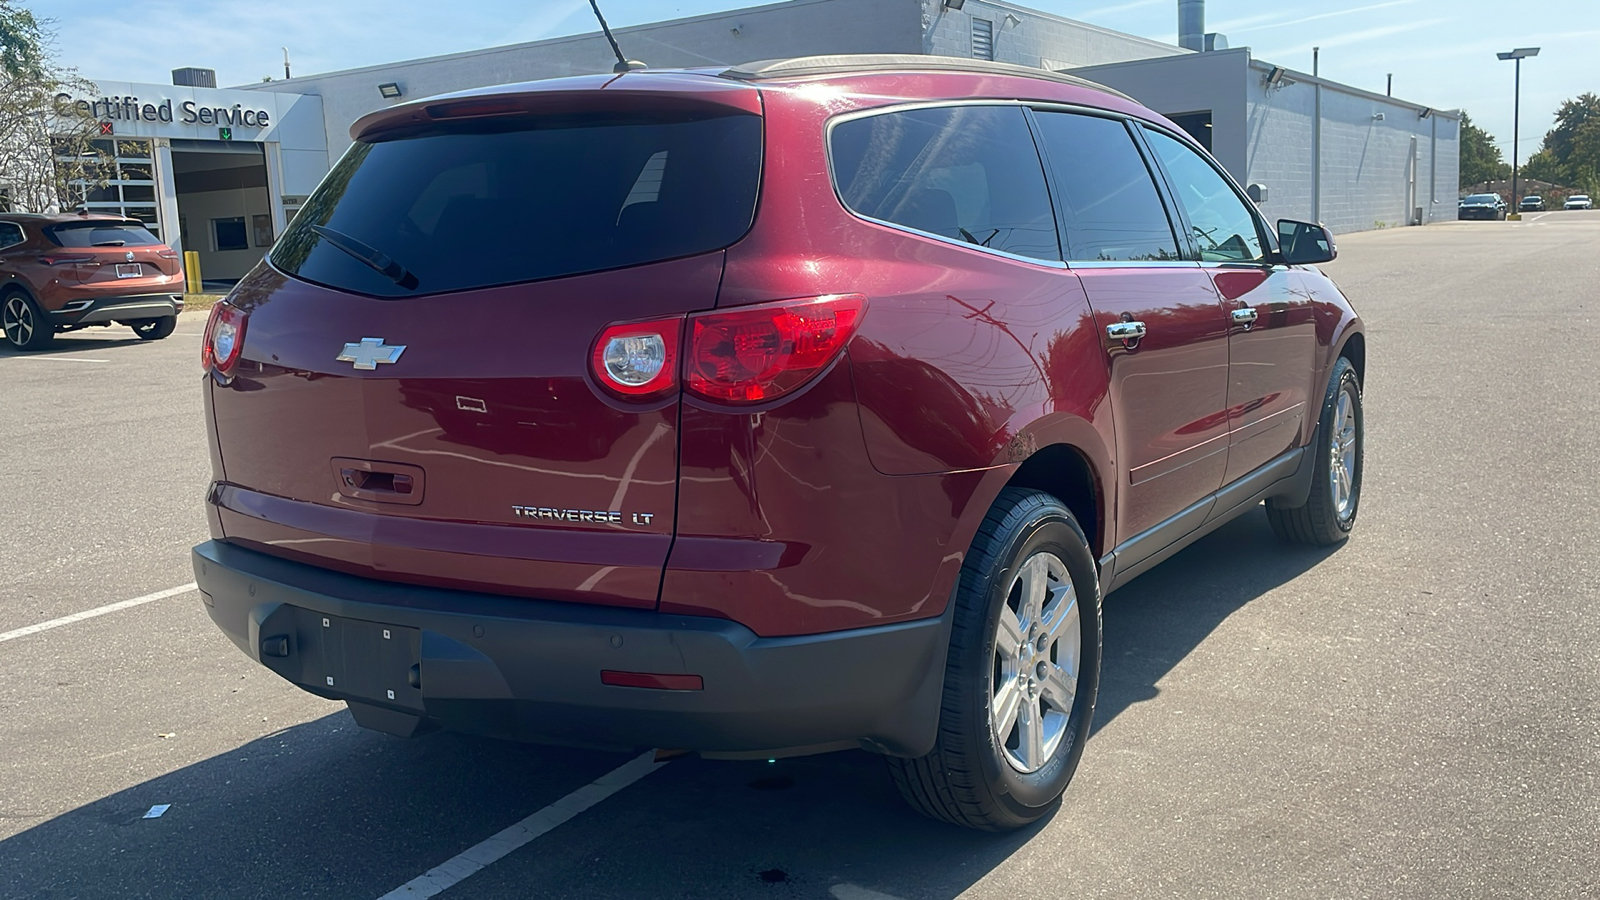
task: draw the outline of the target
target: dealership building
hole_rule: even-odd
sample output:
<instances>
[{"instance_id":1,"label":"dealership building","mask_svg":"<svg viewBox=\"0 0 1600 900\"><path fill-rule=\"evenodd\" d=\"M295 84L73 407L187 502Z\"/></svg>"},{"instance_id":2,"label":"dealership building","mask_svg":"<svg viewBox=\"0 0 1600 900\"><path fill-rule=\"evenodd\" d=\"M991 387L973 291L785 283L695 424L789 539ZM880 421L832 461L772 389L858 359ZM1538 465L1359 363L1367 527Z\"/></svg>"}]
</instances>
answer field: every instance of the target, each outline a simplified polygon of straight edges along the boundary
<instances>
[{"instance_id":1,"label":"dealership building","mask_svg":"<svg viewBox=\"0 0 1600 900\"><path fill-rule=\"evenodd\" d=\"M656 68L721 66L782 57L867 53L928 54L992 60L1075 74L1117 89L1174 120L1201 141L1249 191L1267 216L1323 221L1338 233L1456 218L1460 114L1351 87L1262 60L1203 29L1203 0L1174 0L1181 18L1178 44L1166 44L996 0L790 0L779 3L614 30L623 52ZM603 36L599 32L217 90L208 69L177 69L172 86L99 81L96 96L69 98L88 105L117 159L110 185L88 191L88 207L142 218L169 243L199 252L206 279L235 280L259 259L350 141L349 126L367 112L421 97L489 85L609 71L616 60Z\"/></svg>"}]
</instances>

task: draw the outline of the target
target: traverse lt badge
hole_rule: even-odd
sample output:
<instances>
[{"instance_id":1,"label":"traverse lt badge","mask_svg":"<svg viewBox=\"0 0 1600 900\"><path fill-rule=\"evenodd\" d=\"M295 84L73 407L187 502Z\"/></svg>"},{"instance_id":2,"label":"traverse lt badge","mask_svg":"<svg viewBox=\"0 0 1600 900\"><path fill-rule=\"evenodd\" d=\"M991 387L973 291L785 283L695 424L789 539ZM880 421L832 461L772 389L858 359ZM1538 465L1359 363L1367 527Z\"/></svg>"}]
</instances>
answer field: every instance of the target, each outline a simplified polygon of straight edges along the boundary
<instances>
[{"instance_id":1,"label":"traverse lt badge","mask_svg":"<svg viewBox=\"0 0 1600 900\"><path fill-rule=\"evenodd\" d=\"M386 345L382 338L364 337L357 343L346 343L341 354L336 357L336 361L351 362L356 370L375 371L379 363L396 363L407 346L403 345Z\"/></svg>"}]
</instances>

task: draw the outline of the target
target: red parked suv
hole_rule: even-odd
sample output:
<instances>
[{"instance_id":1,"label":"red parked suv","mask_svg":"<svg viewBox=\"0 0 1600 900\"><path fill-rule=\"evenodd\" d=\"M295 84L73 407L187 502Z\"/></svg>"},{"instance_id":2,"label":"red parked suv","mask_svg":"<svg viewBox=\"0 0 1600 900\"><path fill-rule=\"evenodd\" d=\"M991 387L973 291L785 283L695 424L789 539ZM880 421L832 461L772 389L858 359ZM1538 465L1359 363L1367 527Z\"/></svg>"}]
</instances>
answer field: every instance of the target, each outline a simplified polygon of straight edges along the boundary
<instances>
[{"instance_id":1,"label":"red parked suv","mask_svg":"<svg viewBox=\"0 0 1600 900\"><path fill-rule=\"evenodd\" d=\"M246 653L304 690L347 702L360 725L404 735L439 727L546 743L690 749L715 757L767 757L861 747L883 754L908 801L927 814L977 828L1012 829L1044 815L1072 777L1089 731L1101 665L1101 597L1224 522L1261 505L1284 538L1329 545L1349 534L1360 502L1364 341L1359 320L1333 284L1309 264L1333 259L1333 239L1313 223L1266 224L1223 170L1171 123L1118 93L1076 79L1009 65L923 57L818 57L712 70L577 77L473 91L382 109L353 125L354 141L270 255L213 313L203 347L214 481L207 502L213 536L193 557L209 615Z\"/></svg>"},{"instance_id":2,"label":"red parked suv","mask_svg":"<svg viewBox=\"0 0 1600 900\"><path fill-rule=\"evenodd\" d=\"M183 274L177 253L165 245L137 220L87 215L44 215L0 213L0 322L6 341L16 349L37 350L48 347L56 333L97 325L130 325L141 339L154 340L171 335L182 307Z\"/></svg>"}]
</instances>

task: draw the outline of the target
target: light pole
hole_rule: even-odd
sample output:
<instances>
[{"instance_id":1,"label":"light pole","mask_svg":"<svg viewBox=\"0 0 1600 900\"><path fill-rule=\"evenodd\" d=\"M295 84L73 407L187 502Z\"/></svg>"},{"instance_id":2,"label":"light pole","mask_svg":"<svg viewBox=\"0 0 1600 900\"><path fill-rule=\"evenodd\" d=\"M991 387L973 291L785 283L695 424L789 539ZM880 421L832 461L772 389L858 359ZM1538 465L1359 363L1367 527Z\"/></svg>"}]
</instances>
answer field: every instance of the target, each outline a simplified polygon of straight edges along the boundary
<instances>
[{"instance_id":1,"label":"light pole","mask_svg":"<svg viewBox=\"0 0 1600 900\"><path fill-rule=\"evenodd\" d=\"M1515 78L1514 111L1512 193L1510 204L1512 208L1507 218L1520 221L1520 202L1517 196L1518 188L1518 151L1520 104L1520 64L1523 58L1537 56L1541 48L1519 48L1509 52L1501 52L1496 55L1501 60L1515 60Z\"/></svg>"}]
</instances>

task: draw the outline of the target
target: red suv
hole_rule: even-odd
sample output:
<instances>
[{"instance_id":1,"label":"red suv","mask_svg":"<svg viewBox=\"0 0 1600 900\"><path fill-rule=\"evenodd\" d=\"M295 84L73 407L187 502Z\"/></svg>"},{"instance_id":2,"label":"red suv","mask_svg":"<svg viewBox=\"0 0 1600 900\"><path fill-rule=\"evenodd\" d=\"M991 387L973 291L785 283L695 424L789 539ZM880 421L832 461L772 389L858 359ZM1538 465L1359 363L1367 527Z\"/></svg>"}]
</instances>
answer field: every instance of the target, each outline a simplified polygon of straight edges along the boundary
<instances>
[{"instance_id":1,"label":"red suv","mask_svg":"<svg viewBox=\"0 0 1600 900\"><path fill-rule=\"evenodd\" d=\"M43 215L0 213L0 325L9 344L20 350L38 350L48 347L56 333L97 325L123 324L131 326L140 338L154 340L171 335L182 308L183 275L178 255L136 220L90 215Z\"/></svg>"},{"instance_id":2,"label":"red suv","mask_svg":"<svg viewBox=\"0 0 1600 900\"><path fill-rule=\"evenodd\" d=\"M1334 258L1332 237L1312 223L1266 225L1229 176L1173 124L1114 91L1047 71L930 57L833 57L768 62L735 69L577 77L467 92L376 111L353 125L355 140L270 255L212 314L202 352L215 481L206 501L214 540L195 548L194 565L209 615L249 655L308 692L348 702L358 724L403 735L441 727L523 740L612 748L659 747L759 758L860 747L883 754L908 801L927 814L977 828L1016 828L1047 812L1072 777L1088 734L1101 669L1101 596L1260 502L1284 538L1329 545L1349 534L1360 502L1364 342L1358 318L1333 284L1309 264Z\"/></svg>"}]
</instances>

